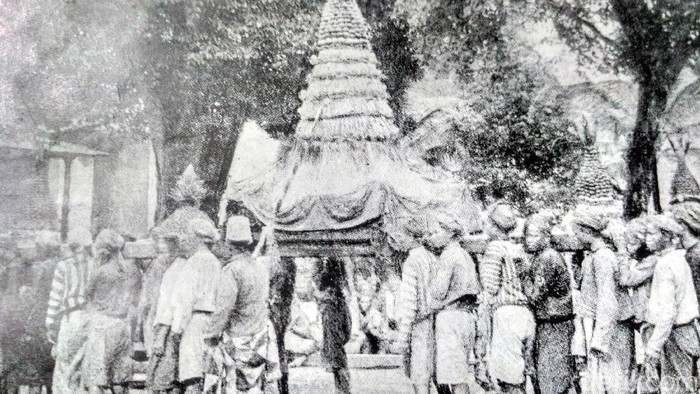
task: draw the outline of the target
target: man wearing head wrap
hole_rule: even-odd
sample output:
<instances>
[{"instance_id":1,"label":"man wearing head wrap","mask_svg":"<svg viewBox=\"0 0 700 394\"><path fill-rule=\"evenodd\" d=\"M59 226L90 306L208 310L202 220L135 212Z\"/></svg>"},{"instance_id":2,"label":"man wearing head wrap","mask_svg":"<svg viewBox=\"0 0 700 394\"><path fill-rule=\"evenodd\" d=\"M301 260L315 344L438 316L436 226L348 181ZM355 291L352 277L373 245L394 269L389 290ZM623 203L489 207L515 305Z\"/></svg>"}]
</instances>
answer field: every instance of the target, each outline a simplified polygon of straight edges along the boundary
<instances>
[{"instance_id":1,"label":"man wearing head wrap","mask_svg":"<svg viewBox=\"0 0 700 394\"><path fill-rule=\"evenodd\" d=\"M434 348L435 344L434 331L434 316L429 309L431 269L436 262L436 258L423 244L423 235L426 230L426 222L423 215L419 214L409 221L407 228L414 238L414 243L402 267L402 278L399 291L397 311L398 329L397 347L404 351L407 365L407 372L417 394L426 394L430 393L431 382L434 382Z\"/></svg>"},{"instance_id":2,"label":"man wearing head wrap","mask_svg":"<svg viewBox=\"0 0 700 394\"><path fill-rule=\"evenodd\" d=\"M631 290L632 302L634 314L635 338L635 358L638 366L643 366L644 360L644 348L649 335L642 335L642 329L646 322L647 314L647 308L653 273L659 257L649 251L645 241L647 231L646 226L648 219L644 217L639 217L628 222L625 229L625 242L618 254L619 264L617 278L620 285Z\"/></svg>"},{"instance_id":3,"label":"man wearing head wrap","mask_svg":"<svg viewBox=\"0 0 700 394\"><path fill-rule=\"evenodd\" d=\"M683 227L665 215L650 216L647 231L647 246L659 256L654 272L649 299L647 320L650 325L651 334L645 350L645 378L652 387L661 383L661 392L684 393L694 393L693 373L694 365L700 355L700 340L697 329L697 320L700 315L700 311L689 265L685 260L685 250L677 248L676 241L683 231ZM656 372L659 364L661 365L661 382L657 380Z\"/></svg>"},{"instance_id":4,"label":"man wearing head wrap","mask_svg":"<svg viewBox=\"0 0 700 394\"><path fill-rule=\"evenodd\" d=\"M524 393L527 375L534 374L531 351L534 344L535 326L534 316L528 307L529 302L523 291L517 268L517 262L527 259L523 247L510 240L509 234L515 229L517 222L517 214L513 207L499 202L488 211L488 225L490 240L481 259L479 270L483 289L481 304L479 308L479 336L484 342L479 344L477 351L481 364L477 377L482 385L494 384L500 386L501 390L516 393ZM483 364L488 368L483 372ZM483 375L488 372L489 378Z\"/></svg>"},{"instance_id":5,"label":"man wearing head wrap","mask_svg":"<svg viewBox=\"0 0 700 394\"><path fill-rule=\"evenodd\" d=\"M593 392L622 393L628 393L630 389L630 377L634 363L634 338L632 321L633 313L630 296L616 281L617 257L604 238L603 233L609 222L609 218L601 211L591 208L581 208L574 212L572 227L583 248L589 252L582 264L581 303L581 315L587 330L586 335L589 349L587 383Z\"/></svg>"},{"instance_id":6,"label":"man wearing head wrap","mask_svg":"<svg viewBox=\"0 0 700 394\"><path fill-rule=\"evenodd\" d=\"M138 307L137 335L138 341L143 342L147 354L150 358L155 334L154 325L160 291L160 286L166 271L176 259L177 255L177 238L174 234L164 235L158 235L152 236L156 244L157 257L150 261L143 273L143 278Z\"/></svg>"},{"instance_id":7,"label":"man wearing head wrap","mask_svg":"<svg viewBox=\"0 0 700 394\"><path fill-rule=\"evenodd\" d=\"M56 361L53 375L52 392L59 394L70 394L80 390L80 385L73 382L68 375L70 363L85 341L84 328L85 321L84 310L86 299L86 289L90 273L92 237L91 233L86 229L78 229L68 233L68 242L72 256L57 263L54 274L46 317L46 325L49 342L54 346L52 353Z\"/></svg>"},{"instance_id":8,"label":"man wearing head wrap","mask_svg":"<svg viewBox=\"0 0 700 394\"><path fill-rule=\"evenodd\" d=\"M159 393L164 392L179 392L177 374L182 327L182 320L180 319L179 282L189 280L187 269L187 253L179 244L184 234L170 233L161 236L170 246L173 260L164 272L158 291L158 295L155 305L155 315L152 322L153 338L150 347L146 349L149 355L149 366L146 381L146 387L153 392Z\"/></svg>"},{"instance_id":9,"label":"man wearing head wrap","mask_svg":"<svg viewBox=\"0 0 700 394\"><path fill-rule=\"evenodd\" d=\"M676 219L685 229L682 236L682 243L684 248L686 248L686 260L690 266L693 276L694 286L700 300L700 197L693 197L687 196L681 201L677 201L672 205L671 209Z\"/></svg>"},{"instance_id":10,"label":"man wearing head wrap","mask_svg":"<svg viewBox=\"0 0 700 394\"><path fill-rule=\"evenodd\" d=\"M441 252L435 267L431 282L431 309L436 311L435 324L436 354L436 378L439 385L449 385L452 394L468 394L470 363L476 336L476 320L477 298L481 290L474 261L460 245L459 240L462 234L462 227L453 217L441 216L432 221L428 238L431 247Z\"/></svg>"},{"instance_id":11,"label":"man wearing head wrap","mask_svg":"<svg viewBox=\"0 0 700 394\"><path fill-rule=\"evenodd\" d=\"M140 272L134 264L124 260L121 251L125 243L123 237L111 230L107 229L101 231L95 239L96 267L90 279L86 292L88 320L87 337L81 375L83 385L92 393L100 393L107 388L115 392L125 392L127 383L132 380L133 373L131 356L132 352L132 334L131 330L140 286Z\"/></svg>"},{"instance_id":12,"label":"man wearing head wrap","mask_svg":"<svg viewBox=\"0 0 700 394\"><path fill-rule=\"evenodd\" d=\"M525 246L527 251L533 254L532 263L528 266L522 265L519 274L524 292L527 296L535 315L537 325L535 345L535 364L537 373L536 386L540 394L567 394L573 381L573 360L571 356L571 345L574 332L574 317L570 275L566 263L560 253L553 249L551 243L551 232L555 222L555 216L547 213L537 213L528 218L525 228Z\"/></svg>"},{"instance_id":13,"label":"man wearing head wrap","mask_svg":"<svg viewBox=\"0 0 700 394\"><path fill-rule=\"evenodd\" d=\"M224 267L217 282L215 310L210 324L203 335L212 346L219 344L221 349L232 361L223 371L217 371L224 380L223 385L233 392L250 393L262 393L265 389L268 379L273 377L267 373L279 372L274 369L278 363L276 339L270 320L268 304L269 300L270 268L265 257L252 256L248 250L252 242L249 219L242 216L235 216L230 218L227 224L227 239L235 252L230 262ZM271 228L264 235L258 254L263 248L274 249L274 241Z\"/></svg>"},{"instance_id":14,"label":"man wearing head wrap","mask_svg":"<svg viewBox=\"0 0 700 394\"><path fill-rule=\"evenodd\" d=\"M216 310L216 286L221 270L221 263L213 254L210 249L213 244L218 241L219 235L218 231L211 220L200 218L194 218L187 224L187 232L180 242L180 247L183 254L187 259L179 275L173 298L177 304L174 309L172 324L169 328L174 336L181 336L178 354L178 380L184 388L185 393L201 393L203 389L203 380L206 369L205 356L208 350L204 341L205 333L211 322L211 316Z\"/></svg>"}]
</instances>

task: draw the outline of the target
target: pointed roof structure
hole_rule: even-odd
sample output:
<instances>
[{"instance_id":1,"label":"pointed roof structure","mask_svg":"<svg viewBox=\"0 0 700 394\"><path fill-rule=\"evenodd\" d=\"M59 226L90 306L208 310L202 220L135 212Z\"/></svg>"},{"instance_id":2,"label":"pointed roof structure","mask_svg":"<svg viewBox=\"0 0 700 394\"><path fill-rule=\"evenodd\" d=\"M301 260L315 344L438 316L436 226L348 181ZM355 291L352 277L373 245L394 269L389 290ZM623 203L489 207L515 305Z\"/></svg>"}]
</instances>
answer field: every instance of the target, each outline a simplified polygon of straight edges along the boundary
<instances>
[{"instance_id":1,"label":"pointed roof structure","mask_svg":"<svg viewBox=\"0 0 700 394\"><path fill-rule=\"evenodd\" d=\"M700 197L700 186L688 167L686 160L686 156L690 146L688 142L682 142L682 146L678 147L669 139L672 147L676 155L678 166L673 178L671 186L671 191L672 203L681 202L689 197Z\"/></svg>"},{"instance_id":2,"label":"pointed roof structure","mask_svg":"<svg viewBox=\"0 0 700 394\"><path fill-rule=\"evenodd\" d=\"M615 193L612 180L610 176L600 162L597 147L592 143L585 147L579 172L575 180L575 194L580 203L595 204L607 204L615 201Z\"/></svg>"},{"instance_id":3,"label":"pointed roof structure","mask_svg":"<svg viewBox=\"0 0 700 394\"><path fill-rule=\"evenodd\" d=\"M383 81L385 77L378 68L378 61L371 48L369 27L365 21L358 6L354 0L330 0L324 7L318 33L317 54L311 58L313 69L307 77L308 88L299 94L303 103L299 109L300 120L296 129L296 137L301 139L321 141L350 140L355 139L376 141L397 139L400 133L394 122L394 114L388 104L389 95Z\"/></svg>"},{"instance_id":4,"label":"pointed roof structure","mask_svg":"<svg viewBox=\"0 0 700 394\"><path fill-rule=\"evenodd\" d=\"M399 147L400 132L394 121L394 115L388 104L389 97L377 59L370 46L370 30L355 0L329 0L324 6L317 38L317 54L311 60L313 68L307 77L308 87L300 93L302 104L299 109L300 120L292 137L281 142L275 163L264 173L246 178L231 168L227 190L223 198L222 208L228 199L239 200L264 223L282 231L348 230L380 218L387 233L401 232L407 219L428 206L440 206L461 217L467 233L480 231L479 211L463 181L447 173L440 172Z\"/></svg>"},{"instance_id":5,"label":"pointed roof structure","mask_svg":"<svg viewBox=\"0 0 700 394\"><path fill-rule=\"evenodd\" d=\"M697 181L690 172L685 160L685 158L679 158L678 168L673 179L671 192L674 199L682 198L682 196L700 196L700 186Z\"/></svg>"}]
</instances>

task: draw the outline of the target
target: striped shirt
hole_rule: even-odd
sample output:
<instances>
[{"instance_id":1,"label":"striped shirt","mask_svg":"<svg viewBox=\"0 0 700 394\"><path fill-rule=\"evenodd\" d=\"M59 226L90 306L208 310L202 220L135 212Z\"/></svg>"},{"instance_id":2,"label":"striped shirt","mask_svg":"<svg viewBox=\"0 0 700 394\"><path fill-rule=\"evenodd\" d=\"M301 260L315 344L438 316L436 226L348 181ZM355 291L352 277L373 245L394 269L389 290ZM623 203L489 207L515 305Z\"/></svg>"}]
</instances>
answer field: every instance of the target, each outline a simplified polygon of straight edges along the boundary
<instances>
[{"instance_id":1,"label":"striped shirt","mask_svg":"<svg viewBox=\"0 0 700 394\"><path fill-rule=\"evenodd\" d=\"M488 244L481 260L480 269L481 280L484 293L492 298L495 307L509 305L528 305L528 300L522 289L522 287L515 264L515 259L527 258L522 247L510 241L496 240Z\"/></svg>"},{"instance_id":2,"label":"striped shirt","mask_svg":"<svg viewBox=\"0 0 700 394\"><path fill-rule=\"evenodd\" d=\"M45 323L50 340L55 340L58 329L58 323L62 314L71 310L83 308L86 302L86 289L89 277L89 263L85 262L83 263L79 262L74 258L70 258L58 262L55 268L49 300Z\"/></svg>"},{"instance_id":3,"label":"striped shirt","mask_svg":"<svg viewBox=\"0 0 700 394\"><path fill-rule=\"evenodd\" d=\"M413 324L417 321L424 319L430 313L429 306L429 296L431 273L431 267L436 263L436 257L426 249L421 246L410 251L408 256L404 263L402 270L402 281L399 288L399 302L397 306L397 319L399 323L399 341L408 342Z\"/></svg>"}]
</instances>

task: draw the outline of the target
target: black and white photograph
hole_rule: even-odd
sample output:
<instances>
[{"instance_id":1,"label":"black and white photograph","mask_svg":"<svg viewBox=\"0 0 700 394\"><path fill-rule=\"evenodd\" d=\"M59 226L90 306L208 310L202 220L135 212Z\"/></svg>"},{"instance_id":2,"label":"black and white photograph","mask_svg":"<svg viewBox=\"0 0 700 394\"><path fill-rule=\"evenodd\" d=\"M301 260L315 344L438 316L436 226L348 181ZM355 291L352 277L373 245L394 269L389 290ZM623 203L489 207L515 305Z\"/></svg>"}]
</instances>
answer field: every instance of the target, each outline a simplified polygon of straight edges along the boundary
<instances>
[{"instance_id":1,"label":"black and white photograph","mask_svg":"<svg viewBox=\"0 0 700 394\"><path fill-rule=\"evenodd\" d=\"M700 394L700 0L0 0L0 394Z\"/></svg>"}]
</instances>

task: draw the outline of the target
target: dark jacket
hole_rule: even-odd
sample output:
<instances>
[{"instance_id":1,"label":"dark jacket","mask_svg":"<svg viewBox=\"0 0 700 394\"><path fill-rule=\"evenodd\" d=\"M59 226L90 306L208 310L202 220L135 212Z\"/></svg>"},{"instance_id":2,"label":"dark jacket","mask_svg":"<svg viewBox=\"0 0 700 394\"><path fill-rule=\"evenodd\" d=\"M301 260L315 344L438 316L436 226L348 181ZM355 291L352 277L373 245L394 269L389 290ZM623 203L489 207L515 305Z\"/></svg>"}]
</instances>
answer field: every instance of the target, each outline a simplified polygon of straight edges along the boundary
<instances>
[{"instance_id":1,"label":"dark jacket","mask_svg":"<svg viewBox=\"0 0 700 394\"><path fill-rule=\"evenodd\" d=\"M535 256L531 265L520 273L522 287L533 309L537 322L554 322L568 320L574 318L570 275L563 257L555 249L548 248Z\"/></svg>"},{"instance_id":2,"label":"dark jacket","mask_svg":"<svg viewBox=\"0 0 700 394\"><path fill-rule=\"evenodd\" d=\"M216 296L216 310L212 317L212 322L204 337L219 337L224 331L233 338L253 336L266 329L269 318L268 302L269 298L269 271L263 260L254 258L249 253L243 253L232 257L231 262L224 267L220 276Z\"/></svg>"},{"instance_id":3,"label":"dark jacket","mask_svg":"<svg viewBox=\"0 0 700 394\"><path fill-rule=\"evenodd\" d=\"M696 292L700 301L700 242L687 249L685 257L690 267L691 271Z\"/></svg>"}]
</instances>

